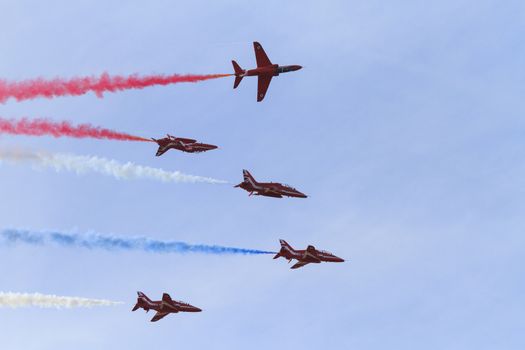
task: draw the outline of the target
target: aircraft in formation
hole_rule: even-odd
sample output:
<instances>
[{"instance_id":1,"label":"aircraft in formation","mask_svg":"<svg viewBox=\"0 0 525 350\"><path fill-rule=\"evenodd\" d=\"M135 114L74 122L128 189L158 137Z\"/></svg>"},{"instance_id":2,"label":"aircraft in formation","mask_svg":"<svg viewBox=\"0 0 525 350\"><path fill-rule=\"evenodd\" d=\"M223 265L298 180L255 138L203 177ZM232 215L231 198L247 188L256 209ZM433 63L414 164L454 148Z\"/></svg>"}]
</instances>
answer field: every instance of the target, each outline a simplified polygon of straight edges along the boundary
<instances>
[{"instance_id":1,"label":"aircraft in formation","mask_svg":"<svg viewBox=\"0 0 525 350\"><path fill-rule=\"evenodd\" d=\"M176 149L185 152L192 153L196 153L203 152L211 150L218 148L217 146L209 144L199 143L196 140L187 138L175 137L168 134L167 133L167 137L160 139L156 139L152 138L153 141L157 143L159 147L157 151L156 156L160 156L170 149Z\"/></svg>"},{"instance_id":2,"label":"aircraft in formation","mask_svg":"<svg viewBox=\"0 0 525 350\"><path fill-rule=\"evenodd\" d=\"M156 322L171 313L186 312L201 312L201 309L184 302L172 300L169 294L164 293L161 301L153 301L140 291L137 294L137 302L131 311L135 311L141 308L147 312L151 309L157 311L153 318L149 321ZM280 251L272 258L275 259L282 257L286 259L290 262L294 259L299 261L290 268L295 269L305 266L310 263L333 262L344 262L344 259L338 257L331 253L321 250L317 250L314 246L310 245L304 250L296 250L289 245L286 241L281 239L280 241L281 247Z\"/></svg>"},{"instance_id":3,"label":"aircraft in formation","mask_svg":"<svg viewBox=\"0 0 525 350\"><path fill-rule=\"evenodd\" d=\"M234 89L238 87L244 76L258 76L257 102L263 101L273 77L283 73L299 70L303 67L298 65L280 66L271 62L259 42L253 43L257 65L256 69L245 70L240 67L236 61L232 60L235 73ZM132 311L142 308L147 312L151 309L157 311L150 322L156 322L171 313L186 312L201 312L201 309L186 303L172 300L168 293L164 293L161 301L152 301L143 292L138 292L137 302ZM318 250L310 244L305 250L295 250L285 241L280 239L281 249L273 258L283 257L291 262L294 258L297 262L290 269L296 269L311 263L332 262L343 262L345 260L325 251ZM270 183L257 182L253 176L247 170L243 170L243 182L235 186L243 189L252 194L276 198L289 197L308 198L305 194L290 186L279 183L269 182ZM164 139L151 139L159 145L156 156L160 156L170 149L175 149L185 152L192 153L205 152L219 147L209 144L199 143L194 139L175 137L168 134Z\"/></svg>"},{"instance_id":4,"label":"aircraft in formation","mask_svg":"<svg viewBox=\"0 0 525 350\"><path fill-rule=\"evenodd\" d=\"M239 187L249 192L250 192L250 196L254 194L264 196L277 198L281 198L284 196L290 197L307 198L307 195L304 194L291 186L273 182L267 183L262 183L257 182L251 174L247 170L243 170L243 182L233 187L237 188Z\"/></svg>"},{"instance_id":5,"label":"aircraft in formation","mask_svg":"<svg viewBox=\"0 0 525 350\"><path fill-rule=\"evenodd\" d=\"M344 259L338 257L326 251L318 250L312 245L307 246L306 250L296 250L291 247L286 241L281 239L280 241L281 247L280 251L275 255L273 259L278 259L276 258L283 257L289 260L290 263L292 259L299 261L290 268L292 269L296 269L304 266L310 263L333 262L344 262Z\"/></svg>"},{"instance_id":6,"label":"aircraft in formation","mask_svg":"<svg viewBox=\"0 0 525 350\"><path fill-rule=\"evenodd\" d=\"M236 89L242 80L243 77L248 76L258 76L258 81L257 102L263 101L271 81L272 77L277 76L281 73L285 73L298 70L303 67L299 65L294 65L280 66L271 62L260 43L255 42L253 43L257 65L257 68L249 70L242 69L236 61L232 59L232 64L234 68L235 79L233 88Z\"/></svg>"},{"instance_id":7,"label":"aircraft in formation","mask_svg":"<svg viewBox=\"0 0 525 350\"><path fill-rule=\"evenodd\" d=\"M155 322L161 319L171 313L186 312L201 312L201 309L186 303L179 301L173 301L169 294L164 293L161 301L153 301L150 299L143 293L139 291L136 304L132 310L135 311L140 308L144 309L147 313L151 309L157 311L153 318L152 317L151 322Z\"/></svg>"}]
</instances>

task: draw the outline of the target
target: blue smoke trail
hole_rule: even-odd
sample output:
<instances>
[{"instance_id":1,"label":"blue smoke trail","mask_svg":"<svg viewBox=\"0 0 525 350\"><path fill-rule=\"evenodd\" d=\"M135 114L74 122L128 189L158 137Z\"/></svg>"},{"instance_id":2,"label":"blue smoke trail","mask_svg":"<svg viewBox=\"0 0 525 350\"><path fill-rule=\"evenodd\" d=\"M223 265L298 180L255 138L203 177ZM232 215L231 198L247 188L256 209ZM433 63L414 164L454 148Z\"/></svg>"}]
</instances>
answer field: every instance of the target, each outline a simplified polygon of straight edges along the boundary
<instances>
[{"instance_id":1,"label":"blue smoke trail","mask_svg":"<svg viewBox=\"0 0 525 350\"><path fill-rule=\"evenodd\" d=\"M5 229L0 232L0 240L1 244L18 243L20 242L32 245L45 245L50 243L68 247L78 247L90 249L100 249L112 251L117 250L123 250L130 251L137 250L156 253L199 253L219 255L230 254L257 255L258 254L275 254L275 252L213 245L204 245L200 244L194 245L182 242L155 240L143 237L120 237L98 234L87 234L83 235L70 233L52 232L32 232L27 230L9 229Z\"/></svg>"}]
</instances>

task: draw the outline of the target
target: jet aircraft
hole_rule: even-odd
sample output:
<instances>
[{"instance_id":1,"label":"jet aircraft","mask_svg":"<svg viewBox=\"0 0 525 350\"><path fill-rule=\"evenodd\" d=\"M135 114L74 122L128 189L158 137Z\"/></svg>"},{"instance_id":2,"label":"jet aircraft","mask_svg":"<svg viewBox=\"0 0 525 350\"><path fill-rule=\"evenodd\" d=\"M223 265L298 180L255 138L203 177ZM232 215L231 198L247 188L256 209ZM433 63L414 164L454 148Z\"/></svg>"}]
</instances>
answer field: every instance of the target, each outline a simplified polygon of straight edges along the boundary
<instances>
[{"instance_id":1,"label":"jet aircraft","mask_svg":"<svg viewBox=\"0 0 525 350\"><path fill-rule=\"evenodd\" d=\"M251 174L247 170L243 170L243 182L233 187L239 187L249 192L251 197L252 194L270 197L281 198L284 196L303 198L307 198L307 196L301 192L290 186L279 183L261 183L257 182Z\"/></svg>"},{"instance_id":2,"label":"jet aircraft","mask_svg":"<svg viewBox=\"0 0 525 350\"><path fill-rule=\"evenodd\" d=\"M186 312L201 312L202 310L189 304L180 301L176 301L172 300L168 293L164 293L161 301L153 301L148 298L145 294L139 291L136 304L132 310L135 311L140 308L144 309L147 313L151 309L157 311L157 312L151 320L151 322L155 322L161 319L167 315L171 313Z\"/></svg>"},{"instance_id":3,"label":"jet aircraft","mask_svg":"<svg viewBox=\"0 0 525 350\"><path fill-rule=\"evenodd\" d=\"M276 259L280 257L283 257L291 262L292 258L299 261L290 268L292 269L296 269L310 263L333 262L344 262L344 259L338 257L326 251L318 250L313 246L309 245L306 250L296 250L291 247L287 242L281 239L280 241L281 247L280 251L275 255L273 259Z\"/></svg>"},{"instance_id":4,"label":"jet aircraft","mask_svg":"<svg viewBox=\"0 0 525 350\"><path fill-rule=\"evenodd\" d=\"M234 89L237 88L244 76L258 76L258 81L257 102L263 101L271 81L272 77L277 76L281 73L296 71L303 67L299 65L294 65L280 66L277 64L272 64L260 43L255 42L253 43L257 64L257 68L249 70L244 70L238 65L236 61L232 60L232 64L234 68L235 74Z\"/></svg>"},{"instance_id":5,"label":"jet aircraft","mask_svg":"<svg viewBox=\"0 0 525 350\"><path fill-rule=\"evenodd\" d=\"M192 139L176 137L167 134L167 137L160 139L156 139L152 138L152 140L158 144L159 146L156 156L160 156L170 149L176 149L185 152L192 153L196 153L203 152L211 150L218 148L217 146L208 144L198 143L196 140Z\"/></svg>"}]
</instances>

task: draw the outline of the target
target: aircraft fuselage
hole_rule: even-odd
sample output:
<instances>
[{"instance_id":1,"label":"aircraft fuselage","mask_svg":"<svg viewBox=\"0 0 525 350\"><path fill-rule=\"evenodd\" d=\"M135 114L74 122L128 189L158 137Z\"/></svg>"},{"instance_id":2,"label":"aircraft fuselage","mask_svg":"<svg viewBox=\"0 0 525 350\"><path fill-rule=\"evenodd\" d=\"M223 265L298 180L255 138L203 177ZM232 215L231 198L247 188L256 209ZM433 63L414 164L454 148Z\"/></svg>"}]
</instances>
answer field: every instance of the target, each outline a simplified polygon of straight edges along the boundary
<instances>
[{"instance_id":1,"label":"aircraft fuselage","mask_svg":"<svg viewBox=\"0 0 525 350\"><path fill-rule=\"evenodd\" d=\"M239 187L253 194L277 198L281 198L284 196L302 198L308 198L305 194L289 186L278 183L258 183L255 179L247 170L243 170L243 182L242 182L234 187Z\"/></svg>"},{"instance_id":2,"label":"aircraft fuselage","mask_svg":"<svg viewBox=\"0 0 525 350\"><path fill-rule=\"evenodd\" d=\"M280 66L277 64L275 64L270 66L260 67L248 70L246 70L244 74L239 74L239 76L258 76L262 75L273 76L277 76L282 73L288 73L286 72L296 71L302 68L302 67L298 65L294 65Z\"/></svg>"},{"instance_id":3,"label":"aircraft fuselage","mask_svg":"<svg viewBox=\"0 0 525 350\"><path fill-rule=\"evenodd\" d=\"M275 197L280 197L284 196L302 198L307 198L307 196L299 191L279 183L257 183L243 182L238 186L249 192L264 196Z\"/></svg>"},{"instance_id":4,"label":"aircraft fuselage","mask_svg":"<svg viewBox=\"0 0 525 350\"><path fill-rule=\"evenodd\" d=\"M304 250L296 250L291 247L286 241L280 239L281 248L279 252L274 256L274 260L275 259L282 257L290 261L294 259L298 261L291 269L295 269L303 266L310 263L333 262L344 262L344 259L338 257L328 252L320 250L317 250L314 246L310 245Z\"/></svg>"},{"instance_id":5,"label":"aircraft fuselage","mask_svg":"<svg viewBox=\"0 0 525 350\"><path fill-rule=\"evenodd\" d=\"M160 156L170 149L176 149L184 152L191 153L197 153L204 152L218 148L217 146L209 144L200 143L193 139L177 138L168 135L168 137L161 139L151 139L159 145L156 156Z\"/></svg>"},{"instance_id":6,"label":"aircraft fuselage","mask_svg":"<svg viewBox=\"0 0 525 350\"><path fill-rule=\"evenodd\" d=\"M148 312L149 310L153 310L157 312L155 316L150 321L155 322L161 319L167 315L171 313L186 312L201 312L202 310L196 307L186 303L178 301L172 300L170 296L165 293L162 300L154 301L148 298L145 294L141 292L137 292L138 295L136 304L131 311L135 311L141 308Z\"/></svg>"}]
</instances>

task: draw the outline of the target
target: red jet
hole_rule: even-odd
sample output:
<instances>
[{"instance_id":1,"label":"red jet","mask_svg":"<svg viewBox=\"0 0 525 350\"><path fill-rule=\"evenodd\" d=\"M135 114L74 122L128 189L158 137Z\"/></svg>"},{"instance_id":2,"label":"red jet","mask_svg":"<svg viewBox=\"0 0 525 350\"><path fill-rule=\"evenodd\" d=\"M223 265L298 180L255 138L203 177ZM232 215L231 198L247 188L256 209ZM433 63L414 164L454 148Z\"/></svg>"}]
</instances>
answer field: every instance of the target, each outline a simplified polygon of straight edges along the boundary
<instances>
[{"instance_id":1,"label":"red jet","mask_svg":"<svg viewBox=\"0 0 525 350\"><path fill-rule=\"evenodd\" d=\"M272 182L268 183L260 183L256 181L253 177L247 170L243 170L243 182L233 187L239 187L249 192L251 197L252 194L270 197L281 198L284 196L303 198L307 198L307 196L294 188L290 186Z\"/></svg>"},{"instance_id":2,"label":"red jet","mask_svg":"<svg viewBox=\"0 0 525 350\"><path fill-rule=\"evenodd\" d=\"M168 293L164 293L161 301L153 301L148 298L145 294L139 291L138 294L137 302L132 311L135 311L140 308L144 309L147 313L151 309L158 311L151 320L151 322L155 322L161 319L167 315L171 313L186 312L201 312L202 310L189 304L183 302L177 301L172 300Z\"/></svg>"},{"instance_id":3,"label":"red jet","mask_svg":"<svg viewBox=\"0 0 525 350\"><path fill-rule=\"evenodd\" d=\"M281 73L296 71L302 68L302 66L298 65L279 66L278 64L272 64L265 52L263 48L258 42L253 42L257 64L257 68L249 70L244 70L238 65L236 61L232 60L232 62L235 72L234 90L239 84L244 76L258 76L258 84L257 101L259 102L263 100L265 96L273 76L277 76Z\"/></svg>"},{"instance_id":4,"label":"red jet","mask_svg":"<svg viewBox=\"0 0 525 350\"><path fill-rule=\"evenodd\" d=\"M289 260L289 262L293 259L299 260L296 264L291 267L291 269L296 269L306 265L310 263L333 262L344 262L344 259L338 257L326 251L318 250L313 246L309 245L306 250L296 250L291 247L287 242L281 239L280 242L281 246L281 250L274 256L274 260L280 257L283 257Z\"/></svg>"},{"instance_id":5,"label":"red jet","mask_svg":"<svg viewBox=\"0 0 525 350\"><path fill-rule=\"evenodd\" d=\"M217 146L208 144L199 143L198 144L196 140L192 139L175 137L168 134L167 137L160 139L156 139L152 138L152 140L158 144L159 146L156 156L160 156L170 149L176 149L185 152L192 153L196 153L203 152L211 150L218 148Z\"/></svg>"}]
</instances>

